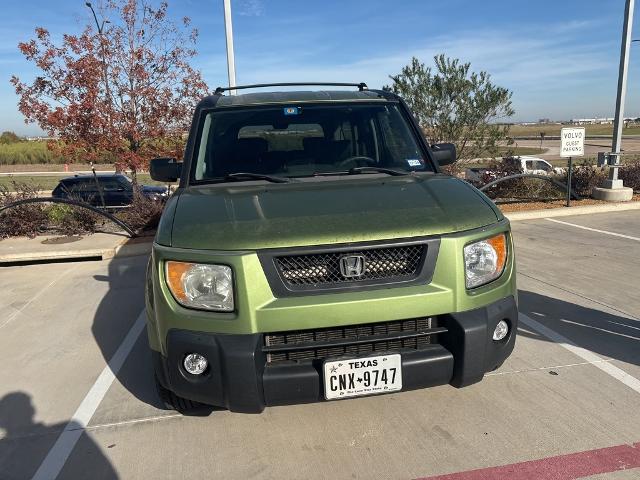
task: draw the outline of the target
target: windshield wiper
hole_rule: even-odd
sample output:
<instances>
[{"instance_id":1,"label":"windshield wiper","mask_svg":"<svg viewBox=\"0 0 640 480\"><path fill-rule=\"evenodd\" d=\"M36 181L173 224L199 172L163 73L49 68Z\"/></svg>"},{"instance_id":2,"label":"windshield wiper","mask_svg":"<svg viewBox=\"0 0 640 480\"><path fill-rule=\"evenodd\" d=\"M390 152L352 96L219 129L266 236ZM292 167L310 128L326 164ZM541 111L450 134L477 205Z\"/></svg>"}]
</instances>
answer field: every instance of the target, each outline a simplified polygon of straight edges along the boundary
<instances>
[{"instance_id":1,"label":"windshield wiper","mask_svg":"<svg viewBox=\"0 0 640 480\"><path fill-rule=\"evenodd\" d=\"M387 168L382 167L368 166L361 167L355 167L351 168L348 172L349 175L364 173L385 173L389 175L396 176L403 176L408 174L410 172L405 172Z\"/></svg>"},{"instance_id":2,"label":"windshield wiper","mask_svg":"<svg viewBox=\"0 0 640 480\"><path fill-rule=\"evenodd\" d=\"M230 181L254 180L265 180L274 183L287 183L290 181L288 179L276 176L272 176L264 174L255 173L247 172L237 172L228 174L222 179L226 181L232 180Z\"/></svg>"}]
</instances>

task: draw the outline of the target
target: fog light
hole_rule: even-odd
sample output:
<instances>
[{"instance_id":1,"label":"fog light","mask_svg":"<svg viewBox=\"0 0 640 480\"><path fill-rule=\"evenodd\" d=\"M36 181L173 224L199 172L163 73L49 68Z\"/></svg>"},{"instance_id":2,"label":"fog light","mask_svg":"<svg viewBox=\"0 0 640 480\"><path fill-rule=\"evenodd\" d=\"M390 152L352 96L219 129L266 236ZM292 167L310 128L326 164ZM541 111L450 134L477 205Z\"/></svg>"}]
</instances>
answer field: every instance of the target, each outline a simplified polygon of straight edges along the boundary
<instances>
[{"instance_id":1,"label":"fog light","mask_svg":"<svg viewBox=\"0 0 640 480\"><path fill-rule=\"evenodd\" d=\"M493 340L495 341L499 341L505 338L509 331L509 327L506 321L502 320L500 321L499 321L494 331L493 336Z\"/></svg>"},{"instance_id":2,"label":"fog light","mask_svg":"<svg viewBox=\"0 0 640 480\"><path fill-rule=\"evenodd\" d=\"M189 373L193 375L199 375L203 373L206 369L208 365L208 361L204 356L197 353L191 353L186 356L183 363L185 370Z\"/></svg>"}]
</instances>

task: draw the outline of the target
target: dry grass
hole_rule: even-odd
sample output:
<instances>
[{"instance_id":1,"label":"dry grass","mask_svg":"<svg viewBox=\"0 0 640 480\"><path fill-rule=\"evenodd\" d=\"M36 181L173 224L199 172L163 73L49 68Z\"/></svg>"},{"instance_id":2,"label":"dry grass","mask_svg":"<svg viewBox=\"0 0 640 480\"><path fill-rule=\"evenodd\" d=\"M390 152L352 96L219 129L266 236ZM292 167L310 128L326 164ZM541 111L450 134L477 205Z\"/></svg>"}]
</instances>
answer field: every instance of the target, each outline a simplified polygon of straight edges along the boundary
<instances>
[{"instance_id":1,"label":"dry grass","mask_svg":"<svg viewBox=\"0 0 640 480\"><path fill-rule=\"evenodd\" d=\"M541 132L545 132L545 135L550 136L559 136L562 127L571 127L571 125L551 124L540 124L538 125L512 125L509 132L510 136L539 136ZM592 135L602 135L613 136L613 125L582 125L586 130L587 136ZM636 125L623 129L623 135L640 135L640 125Z\"/></svg>"}]
</instances>

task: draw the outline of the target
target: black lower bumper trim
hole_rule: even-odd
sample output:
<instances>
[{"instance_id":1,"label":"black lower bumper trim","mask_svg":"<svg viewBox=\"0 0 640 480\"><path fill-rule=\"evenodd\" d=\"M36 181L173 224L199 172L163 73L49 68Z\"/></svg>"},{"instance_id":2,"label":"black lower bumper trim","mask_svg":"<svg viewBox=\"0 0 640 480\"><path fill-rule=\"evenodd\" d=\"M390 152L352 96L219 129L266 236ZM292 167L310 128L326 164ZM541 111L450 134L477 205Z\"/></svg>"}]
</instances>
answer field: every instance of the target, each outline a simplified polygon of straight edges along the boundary
<instances>
[{"instance_id":1,"label":"black lower bumper trim","mask_svg":"<svg viewBox=\"0 0 640 480\"><path fill-rule=\"evenodd\" d=\"M453 355L455 359L454 373L450 383L457 387L463 387L480 381L485 373L493 370L500 366L513 350L515 344L518 321L518 310L514 297L507 297L485 307L464 312L451 314L439 317L444 322L448 329L448 333L440 337L440 341ZM509 334L502 340L497 342L493 340L493 333L500 320L505 320L509 326Z\"/></svg>"},{"instance_id":2,"label":"black lower bumper trim","mask_svg":"<svg viewBox=\"0 0 640 480\"><path fill-rule=\"evenodd\" d=\"M204 333L173 329L167 335L167 358L154 351L154 363L158 380L178 396L240 412L259 413L268 405L279 405L320 401L324 399L321 359L296 362L282 362L267 364L262 334L237 335ZM499 366L513 350L517 325L517 306L513 297L507 297L491 305L471 311L439 316L439 324L447 328L447 332L438 336L438 344L432 344L419 349L400 351L402 358L403 391L450 383L459 388L479 381L485 373ZM189 375L183 367L184 356L195 351L206 356L209 361L209 368L202 376ZM510 326L510 334L499 343L492 340L493 332L499 320L506 320Z\"/></svg>"},{"instance_id":3,"label":"black lower bumper trim","mask_svg":"<svg viewBox=\"0 0 640 480\"><path fill-rule=\"evenodd\" d=\"M266 405L285 405L295 403L306 403L324 400L322 366L322 360L315 361L282 363L267 366L263 377L264 397ZM445 384L450 380L453 370L453 355L440 345L431 345L423 349L401 351L403 386L403 390L409 390Z\"/></svg>"}]
</instances>

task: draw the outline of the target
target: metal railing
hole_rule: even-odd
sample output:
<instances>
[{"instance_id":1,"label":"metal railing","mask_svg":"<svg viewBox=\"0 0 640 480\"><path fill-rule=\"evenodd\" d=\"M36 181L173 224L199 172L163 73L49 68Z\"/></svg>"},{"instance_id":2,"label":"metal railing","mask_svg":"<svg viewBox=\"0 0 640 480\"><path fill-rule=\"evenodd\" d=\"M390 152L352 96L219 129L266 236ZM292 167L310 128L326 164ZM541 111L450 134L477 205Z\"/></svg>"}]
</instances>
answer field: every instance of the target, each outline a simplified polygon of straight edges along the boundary
<instances>
[{"instance_id":1,"label":"metal railing","mask_svg":"<svg viewBox=\"0 0 640 480\"><path fill-rule=\"evenodd\" d=\"M89 204L73 200L49 197L42 198L32 198L19 200L0 207L0 214L1 214L8 209L23 205L41 203L52 203L65 204L82 208L87 209L112 221L126 231L130 238L133 238L137 236L136 232L127 224L110 213L108 211L97 208Z\"/></svg>"},{"instance_id":2,"label":"metal railing","mask_svg":"<svg viewBox=\"0 0 640 480\"><path fill-rule=\"evenodd\" d=\"M516 174L498 178L480 187L479 190L484 192L493 186L502 182L519 178L533 178L548 181L552 183L567 193L567 199L572 198L579 201L582 198L570 187L570 183L565 184L548 175L532 174L526 174Z\"/></svg>"}]
</instances>

